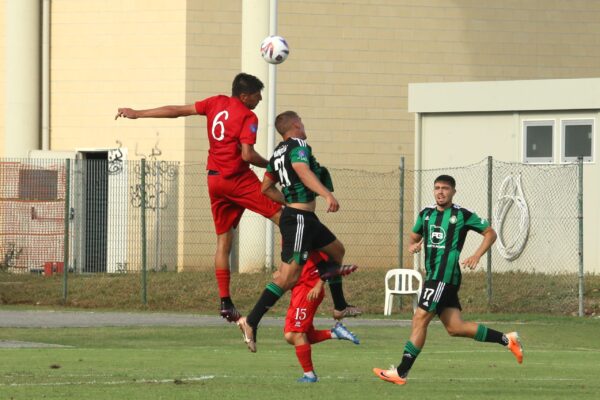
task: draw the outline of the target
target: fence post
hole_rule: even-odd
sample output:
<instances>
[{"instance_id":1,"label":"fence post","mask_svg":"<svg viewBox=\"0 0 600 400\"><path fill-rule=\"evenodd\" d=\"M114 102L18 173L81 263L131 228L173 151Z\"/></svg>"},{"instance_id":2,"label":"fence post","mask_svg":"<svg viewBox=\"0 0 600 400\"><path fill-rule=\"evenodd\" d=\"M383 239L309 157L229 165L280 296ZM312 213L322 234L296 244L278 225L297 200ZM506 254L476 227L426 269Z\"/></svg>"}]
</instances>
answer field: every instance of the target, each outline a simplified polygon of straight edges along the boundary
<instances>
[{"instance_id":1,"label":"fence post","mask_svg":"<svg viewBox=\"0 0 600 400\"><path fill-rule=\"evenodd\" d=\"M583 242L583 171L583 157L579 155L578 160L578 209L579 231L579 239L578 237L579 245L579 270L578 274L579 282L578 296L579 310L578 314L580 317L584 316L584 285Z\"/></svg>"},{"instance_id":2,"label":"fence post","mask_svg":"<svg viewBox=\"0 0 600 400\"><path fill-rule=\"evenodd\" d=\"M401 268L403 267L403 238L404 216L404 191L405 169L405 159L402 155L400 162L399 191L400 189L399 198L399 237L398 242L399 250L398 248L399 260L398 267Z\"/></svg>"},{"instance_id":3,"label":"fence post","mask_svg":"<svg viewBox=\"0 0 600 400\"><path fill-rule=\"evenodd\" d=\"M146 234L147 236L146 227L146 177L145 179L146 171L146 161L143 157L141 160L141 205L140 209L141 213L141 234L142 262L142 302L145 306L147 303L147 277L146 275L147 271L147 251Z\"/></svg>"},{"instance_id":4,"label":"fence post","mask_svg":"<svg viewBox=\"0 0 600 400\"><path fill-rule=\"evenodd\" d=\"M488 216L488 220L491 227L492 221L492 200L493 178L493 160L492 156L488 156L488 161L487 165L488 169L487 179L488 177L487 194L487 202L488 207L487 212ZM487 288L488 306L491 306L492 300L492 249L490 248L487 253Z\"/></svg>"},{"instance_id":5,"label":"fence post","mask_svg":"<svg viewBox=\"0 0 600 400\"><path fill-rule=\"evenodd\" d=\"M65 168L65 198L64 221L63 267L63 303L66 303L68 292L68 281L69 259L69 230L70 208L70 159L66 159Z\"/></svg>"}]
</instances>

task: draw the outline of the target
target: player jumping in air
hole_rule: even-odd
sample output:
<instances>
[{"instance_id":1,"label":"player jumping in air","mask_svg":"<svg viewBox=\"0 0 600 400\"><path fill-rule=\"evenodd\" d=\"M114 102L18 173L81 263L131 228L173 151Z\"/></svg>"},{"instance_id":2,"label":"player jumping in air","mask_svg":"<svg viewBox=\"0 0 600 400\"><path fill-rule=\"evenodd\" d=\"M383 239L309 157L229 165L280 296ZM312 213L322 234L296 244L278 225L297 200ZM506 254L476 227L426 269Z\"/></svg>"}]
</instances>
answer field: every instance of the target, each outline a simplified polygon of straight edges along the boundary
<instances>
[{"instance_id":1,"label":"player jumping in air","mask_svg":"<svg viewBox=\"0 0 600 400\"><path fill-rule=\"evenodd\" d=\"M254 150L258 128L258 120L253 111L262 99L261 92L265 85L256 77L240 72L232 82L232 96L218 95L187 105L164 106L145 110L136 110L129 108L119 108L115 119L120 117L132 119L143 118L172 118L202 115L207 116L207 133L209 144L207 167L207 183L217 240L215 256L215 272L220 298L220 316L231 322L236 322L241 316L231 299L230 290L230 268L229 259L235 230L246 208L252 210L278 224L281 213L281 205L275 202L261 192L261 184L255 173L250 169L250 165L265 168L269 162ZM298 277L282 273L277 284L292 287L295 283ZM332 287L332 298L344 298L340 280L339 285ZM336 308L337 317L352 316L352 308ZM281 192L273 188L276 194Z\"/></svg>"},{"instance_id":2,"label":"player jumping in air","mask_svg":"<svg viewBox=\"0 0 600 400\"><path fill-rule=\"evenodd\" d=\"M333 187L327 170L320 166L312 154L311 148L306 142L306 133L301 118L294 111L287 111L278 115L275 122L275 127L283 139L276 148L270 160L262 185L263 192L279 203L286 204L281 216L279 225L282 236L282 249L279 273L284 276L292 276L287 281L297 281L311 251L317 250L327 254L328 261L319 263L317 267L323 280L353 272L357 267L342 264L345 251L344 246L328 228L320 222L315 213L317 194L326 200L328 212L336 212L339 208L339 203L332 193ZM241 318L238 322L246 343L251 352L256 352L256 331L263 316L279 299L287 290L291 289L291 285L282 286L275 280L269 283L247 318ZM335 310L356 310L355 315L361 312L346 302L341 292L341 279L335 287L330 283ZM277 181L282 186L282 193L274 188Z\"/></svg>"}]
</instances>

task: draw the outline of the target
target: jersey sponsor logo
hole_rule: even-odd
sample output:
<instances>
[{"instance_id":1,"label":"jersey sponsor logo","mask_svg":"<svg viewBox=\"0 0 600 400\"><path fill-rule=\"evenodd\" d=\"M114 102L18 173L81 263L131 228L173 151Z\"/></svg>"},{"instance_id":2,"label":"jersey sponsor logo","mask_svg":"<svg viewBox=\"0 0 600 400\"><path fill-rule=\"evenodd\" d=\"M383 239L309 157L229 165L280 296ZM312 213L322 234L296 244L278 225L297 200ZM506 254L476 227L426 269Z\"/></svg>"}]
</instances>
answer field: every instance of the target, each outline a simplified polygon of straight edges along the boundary
<instances>
[{"instance_id":1,"label":"jersey sponsor logo","mask_svg":"<svg viewBox=\"0 0 600 400\"><path fill-rule=\"evenodd\" d=\"M257 124L251 124L250 127L250 131L255 134L256 134L257 130Z\"/></svg>"},{"instance_id":2,"label":"jersey sponsor logo","mask_svg":"<svg viewBox=\"0 0 600 400\"><path fill-rule=\"evenodd\" d=\"M444 248L444 244L446 237L446 233L443 227L435 225L431 225L429 228L430 241L429 242L429 247Z\"/></svg>"}]
</instances>

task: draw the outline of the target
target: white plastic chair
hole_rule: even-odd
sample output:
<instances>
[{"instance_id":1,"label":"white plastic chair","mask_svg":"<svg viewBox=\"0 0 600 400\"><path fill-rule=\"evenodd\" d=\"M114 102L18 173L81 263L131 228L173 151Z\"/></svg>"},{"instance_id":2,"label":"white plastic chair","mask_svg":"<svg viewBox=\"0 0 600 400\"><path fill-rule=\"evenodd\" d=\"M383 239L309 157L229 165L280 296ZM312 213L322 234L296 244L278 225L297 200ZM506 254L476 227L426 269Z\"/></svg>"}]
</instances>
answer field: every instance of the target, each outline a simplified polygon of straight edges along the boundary
<instances>
[{"instance_id":1,"label":"white plastic chair","mask_svg":"<svg viewBox=\"0 0 600 400\"><path fill-rule=\"evenodd\" d=\"M385 280L386 291L385 292L385 296L384 315L391 315L394 295L416 295L413 299L413 313L416 309L418 300L422 288L423 280L421 275L418 271L411 269L391 269L386 273ZM417 283L415 287L414 282L415 278ZM393 283L390 287L390 281L393 280Z\"/></svg>"}]
</instances>

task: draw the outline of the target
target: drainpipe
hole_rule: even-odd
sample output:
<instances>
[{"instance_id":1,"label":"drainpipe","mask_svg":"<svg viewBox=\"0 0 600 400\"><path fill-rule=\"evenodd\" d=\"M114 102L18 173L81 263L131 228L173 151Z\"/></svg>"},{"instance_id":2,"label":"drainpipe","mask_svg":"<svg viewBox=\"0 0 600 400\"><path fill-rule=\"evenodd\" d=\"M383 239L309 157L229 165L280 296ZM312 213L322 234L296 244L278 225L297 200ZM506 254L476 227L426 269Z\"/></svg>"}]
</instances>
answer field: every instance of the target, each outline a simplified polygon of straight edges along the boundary
<instances>
[{"instance_id":1,"label":"drainpipe","mask_svg":"<svg viewBox=\"0 0 600 400\"><path fill-rule=\"evenodd\" d=\"M30 150L39 149L40 141L40 77L41 3L37 0L7 0L5 12L5 47L6 51L5 102L5 142L4 157L26 158Z\"/></svg>"},{"instance_id":2,"label":"drainpipe","mask_svg":"<svg viewBox=\"0 0 600 400\"><path fill-rule=\"evenodd\" d=\"M42 83L41 104L42 102L41 128L42 150L50 150L50 28L50 18L51 0L43 0L42 9Z\"/></svg>"}]
</instances>

